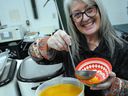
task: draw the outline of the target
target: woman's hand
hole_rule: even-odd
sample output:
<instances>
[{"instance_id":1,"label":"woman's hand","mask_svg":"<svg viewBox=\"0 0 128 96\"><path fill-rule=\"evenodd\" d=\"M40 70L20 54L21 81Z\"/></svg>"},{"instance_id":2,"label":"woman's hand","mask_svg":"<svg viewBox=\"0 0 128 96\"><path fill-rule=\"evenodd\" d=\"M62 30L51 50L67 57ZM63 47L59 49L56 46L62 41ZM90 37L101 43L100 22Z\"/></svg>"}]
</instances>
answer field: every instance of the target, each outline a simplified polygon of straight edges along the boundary
<instances>
[{"instance_id":1,"label":"woman's hand","mask_svg":"<svg viewBox=\"0 0 128 96\"><path fill-rule=\"evenodd\" d=\"M107 89L111 87L112 82L114 82L114 77L115 79L116 75L114 72L111 72L111 73L107 80L102 83L95 85L90 87L91 90L102 90Z\"/></svg>"},{"instance_id":2,"label":"woman's hand","mask_svg":"<svg viewBox=\"0 0 128 96\"><path fill-rule=\"evenodd\" d=\"M47 43L49 48L51 48L55 49L59 51L65 50L68 51L68 46L71 45L71 38L66 32L62 30L60 30L56 31L48 40Z\"/></svg>"}]
</instances>

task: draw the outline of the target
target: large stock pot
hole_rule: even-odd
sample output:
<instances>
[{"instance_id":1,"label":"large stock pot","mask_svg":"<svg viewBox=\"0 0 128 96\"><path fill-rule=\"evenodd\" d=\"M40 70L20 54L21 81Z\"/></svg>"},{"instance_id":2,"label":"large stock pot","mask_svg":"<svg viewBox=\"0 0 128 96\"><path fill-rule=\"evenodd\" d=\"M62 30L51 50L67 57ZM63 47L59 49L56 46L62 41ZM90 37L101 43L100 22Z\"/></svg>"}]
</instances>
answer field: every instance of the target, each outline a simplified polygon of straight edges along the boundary
<instances>
[{"instance_id":1,"label":"large stock pot","mask_svg":"<svg viewBox=\"0 0 128 96\"><path fill-rule=\"evenodd\" d=\"M63 65L62 63L50 65L41 65L37 64L34 60L33 62L32 58L29 56L25 58L21 63L17 73L18 84L20 89L20 91L22 95L23 96L35 96L35 91L38 86L44 82L53 78L63 77L61 76L63 76L64 68L63 70Z\"/></svg>"}]
</instances>

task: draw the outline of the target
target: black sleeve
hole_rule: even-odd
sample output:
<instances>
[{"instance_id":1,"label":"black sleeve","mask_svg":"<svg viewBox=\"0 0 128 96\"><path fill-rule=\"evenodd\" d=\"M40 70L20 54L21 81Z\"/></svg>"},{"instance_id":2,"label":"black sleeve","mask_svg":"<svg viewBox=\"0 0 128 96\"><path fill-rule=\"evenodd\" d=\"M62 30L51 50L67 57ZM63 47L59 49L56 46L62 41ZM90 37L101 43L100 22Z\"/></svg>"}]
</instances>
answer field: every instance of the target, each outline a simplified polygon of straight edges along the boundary
<instances>
[{"instance_id":1,"label":"black sleeve","mask_svg":"<svg viewBox=\"0 0 128 96\"><path fill-rule=\"evenodd\" d=\"M125 43L124 48L120 49L118 53L118 57L117 55L116 60L115 67L117 67L113 69L116 69L116 73L117 77L127 80L128 80L128 44L126 44Z\"/></svg>"}]
</instances>

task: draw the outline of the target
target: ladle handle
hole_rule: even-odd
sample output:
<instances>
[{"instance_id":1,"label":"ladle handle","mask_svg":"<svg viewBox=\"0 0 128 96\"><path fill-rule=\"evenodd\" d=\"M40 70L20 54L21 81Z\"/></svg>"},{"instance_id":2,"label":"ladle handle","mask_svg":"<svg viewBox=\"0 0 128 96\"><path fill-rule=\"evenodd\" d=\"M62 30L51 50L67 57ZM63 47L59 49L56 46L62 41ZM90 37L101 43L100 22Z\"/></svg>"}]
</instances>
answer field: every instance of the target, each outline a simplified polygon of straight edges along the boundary
<instances>
[{"instance_id":1,"label":"ladle handle","mask_svg":"<svg viewBox=\"0 0 128 96\"><path fill-rule=\"evenodd\" d=\"M71 51L70 46L68 46L69 53L72 65L74 69L75 72L75 64L73 58Z\"/></svg>"}]
</instances>

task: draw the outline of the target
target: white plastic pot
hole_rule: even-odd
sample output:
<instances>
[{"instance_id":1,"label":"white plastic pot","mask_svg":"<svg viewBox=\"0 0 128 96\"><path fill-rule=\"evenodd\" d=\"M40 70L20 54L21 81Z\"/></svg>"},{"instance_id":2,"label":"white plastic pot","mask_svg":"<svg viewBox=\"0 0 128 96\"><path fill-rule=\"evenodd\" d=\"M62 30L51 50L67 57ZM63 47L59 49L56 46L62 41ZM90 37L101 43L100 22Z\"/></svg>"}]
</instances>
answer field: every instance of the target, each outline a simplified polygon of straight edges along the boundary
<instances>
[{"instance_id":1,"label":"white plastic pot","mask_svg":"<svg viewBox=\"0 0 128 96\"><path fill-rule=\"evenodd\" d=\"M7 60L9 56L7 51L0 53L0 76L1 76L4 69L6 65L7 61Z\"/></svg>"},{"instance_id":2,"label":"white plastic pot","mask_svg":"<svg viewBox=\"0 0 128 96\"><path fill-rule=\"evenodd\" d=\"M67 83L68 84L72 84L77 86L81 88L82 90L78 96L84 96L84 84L80 82L80 81L75 78L69 77L58 77L60 78L55 78L47 81L42 84L37 88L36 93L36 94L34 95L39 96L39 93L44 89L50 86L52 86L58 84L63 84ZM63 90L64 90L64 89L63 88Z\"/></svg>"},{"instance_id":3,"label":"white plastic pot","mask_svg":"<svg viewBox=\"0 0 128 96\"><path fill-rule=\"evenodd\" d=\"M33 61L31 57L28 57L24 59L21 63L20 67L19 67L17 75L18 83L21 93L22 96L35 96L35 91L40 84L44 82L53 78L62 77L64 72L63 65L62 63L51 65L40 65L38 64L34 61Z\"/></svg>"},{"instance_id":4,"label":"white plastic pot","mask_svg":"<svg viewBox=\"0 0 128 96\"><path fill-rule=\"evenodd\" d=\"M0 96L11 96L9 95L14 96L20 96L19 90L18 89L17 82L15 77L16 73L16 70L17 64L15 60L8 60L6 63L5 67L0 78Z\"/></svg>"}]
</instances>

